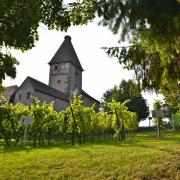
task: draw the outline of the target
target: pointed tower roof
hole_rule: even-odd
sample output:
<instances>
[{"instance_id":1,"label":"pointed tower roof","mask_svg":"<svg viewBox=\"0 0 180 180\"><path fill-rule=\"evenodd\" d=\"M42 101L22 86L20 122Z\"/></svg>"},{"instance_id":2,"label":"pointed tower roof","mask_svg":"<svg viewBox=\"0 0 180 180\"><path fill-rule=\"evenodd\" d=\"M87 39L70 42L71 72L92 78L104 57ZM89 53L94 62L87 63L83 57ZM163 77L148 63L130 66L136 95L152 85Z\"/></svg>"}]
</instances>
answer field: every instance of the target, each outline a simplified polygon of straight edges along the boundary
<instances>
[{"instance_id":1,"label":"pointed tower roof","mask_svg":"<svg viewBox=\"0 0 180 180\"><path fill-rule=\"evenodd\" d=\"M61 45L49 63L50 65L55 64L68 62L79 68L79 69L83 71L83 69L78 58L74 48L71 42L71 37L69 36L65 36L63 43Z\"/></svg>"}]
</instances>

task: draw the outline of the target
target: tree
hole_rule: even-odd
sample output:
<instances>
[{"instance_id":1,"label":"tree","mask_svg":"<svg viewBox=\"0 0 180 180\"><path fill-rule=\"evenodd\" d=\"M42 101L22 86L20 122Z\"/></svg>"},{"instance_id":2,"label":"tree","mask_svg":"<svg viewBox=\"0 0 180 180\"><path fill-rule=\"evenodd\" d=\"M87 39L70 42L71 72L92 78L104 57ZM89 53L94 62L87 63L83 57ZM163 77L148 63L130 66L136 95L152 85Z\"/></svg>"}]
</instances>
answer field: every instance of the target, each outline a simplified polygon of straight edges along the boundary
<instances>
[{"instance_id":1,"label":"tree","mask_svg":"<svg viewBox=\"0 0 180 180\"><path fill-rule=\"evenodd\" d=\"M128 40L130 44L129 46L115 47L106 47L105 51L111 56L119 58L119 63L124 65L124 68L130 69L135 71L136 77L140 84L141 89L160 91L171 106L175 106L179 103L178 99L180 92L180 88L178 83L180 80L180 4L179 0L140 0L136 1L128 0L96 0L98 1L89 0L90 4L94 4L91 8L94 8L94 13L97 13L100 18L100 24L109 28L114 33L119 35L119 41L122 42ZM73 13L77 11L81 8L85 10L83 6L87 2L82 0L82 3L74 3ZM81 23L83 24L88 22L81 21L85 16L86 18L90 11L84 11L79 14Z\"/></svg>"},{"instance_id":2,"label":"tree","mask_svg":"<svg viewBox=\"0 0 180 180\"><path fill-rule=\"evenodd\" d=\"M105 49L110 56L116 56L119 60L120 64L124 64L125 68L134 70L136 74L136 77L141 85L142 89L154 90L162 92L165 97L172 106L176 106L178 103L178 97L180 93L180 89L178 82L180 79L180 4L174 0L147 0L133 1L129 0L121 1L116 0L112 1L104 1L99 9L100 16L103 18L101 24L108 27L114 33L120 33L120 41L129 40L131 46L125 47L114 47Z\"/></svg>"},{"instance_id":3,"label":"tree","mask_svg":"<svg viewBox=\"0 0 180 180\"><path fill-rule=\"evenodd\" d=\"M138 117L138 121L141 121L146 119L149 115L149 108L145 99L141 96L138 97L134 96L136 97L131 97L129 102L127 104L128 110L132 112L136 112Z\"/></svg>"},{"instance_id":4,"label":"tree","mask_svg":"<svg viewBox=\"0 0 180 180\"><path fill-rule=\"evenodd\" d=\"M83 4L77 3L73 4L73 3L68 4L61 0L0 0L0 88L2 85L2 81L6 76L10 76L11 78L15 78L16 74L16 65L18 65L18 60L11 55L11 50L14 49L20 50L23 52L35 46L35 42L39 39L38 32L38 28L42 23L50 29L55 29L63 31L66 31L70 25L77 25L81 23L85 23L86 21L95 17L95 14L90 12L95 9L91 7L95 5L90 1L84 0ZM81 18L81 14L86 13L85 17ZM76 11L74 10L76 6Z\"/></svg>"},{"instance_id":5,"label":"tree","mask_svg":"<svg viewBox=\"0 0 180 180\"><path fill-rule=\"evenodd\" d=\"M139 91L139 89L138 85L131 80L128 81L122 80L118 88L116 86L112 89L106 91L103 96L103 100L106 102L110 102L113 99L117 101L122 103L123 102L126 100L128 100L130 101L126 103L126 107L127 106L129 111L134 112L136 112L138 117L138 122L147 118L149 114L149 109L147 105L146 101L142 96Z\"/></svg>"},{"instance_id":6,"label":"tree","mask_svg":"<svg viewBox=\"0 0 180 180\"><path fill-rule=\"evenodd\" d=\"M113 125L112 125L115 132L114 136L117 137L118 140L125 140L126 136L126 131L131 131L137 129L138 125L137 116L137 114L133 112L129 112L127 106L125 104L128 102L126 101L122 103L116 101L112 99L112 101L107 103L106 103L105 107L109 108L111 113L114 115L112 122Z\"/></svg>"}]
</instances>

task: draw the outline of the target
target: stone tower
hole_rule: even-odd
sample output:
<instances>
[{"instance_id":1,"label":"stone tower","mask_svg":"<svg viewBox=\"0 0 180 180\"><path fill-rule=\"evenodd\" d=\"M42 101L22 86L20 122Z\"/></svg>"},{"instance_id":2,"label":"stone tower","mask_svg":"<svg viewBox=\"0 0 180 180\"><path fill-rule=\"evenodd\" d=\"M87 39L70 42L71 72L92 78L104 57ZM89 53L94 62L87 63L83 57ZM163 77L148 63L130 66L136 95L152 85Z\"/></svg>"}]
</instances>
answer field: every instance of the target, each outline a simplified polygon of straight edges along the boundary
<instances>
[{"instance_id":1,"label":"stone tower","mask_svg":"<svg viewBox=\"0 0 180 180\"><path fill-rule=\"evenodd\" d=\"M50 86L68 95L69 96L71 91L73 91L77 88L79 92L81 91L82 87L82 73L83 69L78 58L73 46L71 42L71 37L66 35L62 44L53 57L49 63L50 67L49 82L49 86Z\"/></svg>"}]
</instances>

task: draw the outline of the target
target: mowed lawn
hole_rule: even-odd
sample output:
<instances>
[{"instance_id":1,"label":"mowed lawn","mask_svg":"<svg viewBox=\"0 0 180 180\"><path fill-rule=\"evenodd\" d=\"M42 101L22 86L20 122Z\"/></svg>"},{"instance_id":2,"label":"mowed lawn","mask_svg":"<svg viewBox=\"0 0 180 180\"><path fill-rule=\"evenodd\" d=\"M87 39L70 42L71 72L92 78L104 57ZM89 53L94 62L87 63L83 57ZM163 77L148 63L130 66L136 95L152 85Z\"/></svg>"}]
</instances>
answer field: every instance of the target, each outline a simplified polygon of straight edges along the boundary
<instances>
[{"instance_id":1,"label":"mowed lawn","mask_svg":"<svg viewBox=\"0 0 180 180\"><path fill-rule=\"evenodd\" d=\"M170 132L164 132L162 140L156 140L155 132L147 133L140 133L124 142L118 142L115 140L110 138L105 140L100 140L97 142L92 144L88 144L71 146L70 144L54 146L47 146L35 148L28 148L12 147L8 148L0 147L0 179L84 179L82 180L91 179L128 179L126 180L135 179L147 180L152 179L180 180L180 133Z\"/></svg>"}]
</instances>

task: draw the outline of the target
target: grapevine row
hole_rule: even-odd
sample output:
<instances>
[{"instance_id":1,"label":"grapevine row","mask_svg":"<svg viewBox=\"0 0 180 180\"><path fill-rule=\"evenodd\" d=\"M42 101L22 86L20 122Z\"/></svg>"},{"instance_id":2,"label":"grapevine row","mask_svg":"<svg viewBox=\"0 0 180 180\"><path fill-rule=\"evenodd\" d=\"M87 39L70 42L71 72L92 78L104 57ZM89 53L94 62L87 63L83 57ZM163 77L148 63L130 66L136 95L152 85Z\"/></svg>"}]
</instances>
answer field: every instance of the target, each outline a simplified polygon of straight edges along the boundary
<instances>
[{"instance_id":1,"label":"grapevine row","mask_svg":"<svg viewBox=\"0 0 180 180\"><path fill-rule=\"evenodd\" d=\"M64 110L60 112L56 112L53 107L53 103L47 104L46 102L40 103L40 99L34 98L34 104L27 106L19 103L14 105L8 102L4 102L4 103L0 105L0 139L3 139L7 146L13 144L17 145L24 136L25 125L21 121L22 116L32 116L32 124L27 125L27 141L33 143L34 147L38 144L43 144L47 143L49 144L55 139L59 139L65 142L71 142L73 146L77 140L80 144L85 143L87 139L91 139L92 142L100 134L105 136L109 133L113 133L114 137L120 140L124 140L126 137L126 133L134 130L138 127L137 114L129 111L125 105L126 102L122 103L114 101L104 104L99 112L94 111L94 106L88 107L83 106L83 104L81 96L75 96L73 102Z\"/></svg>"}]
</instances>

